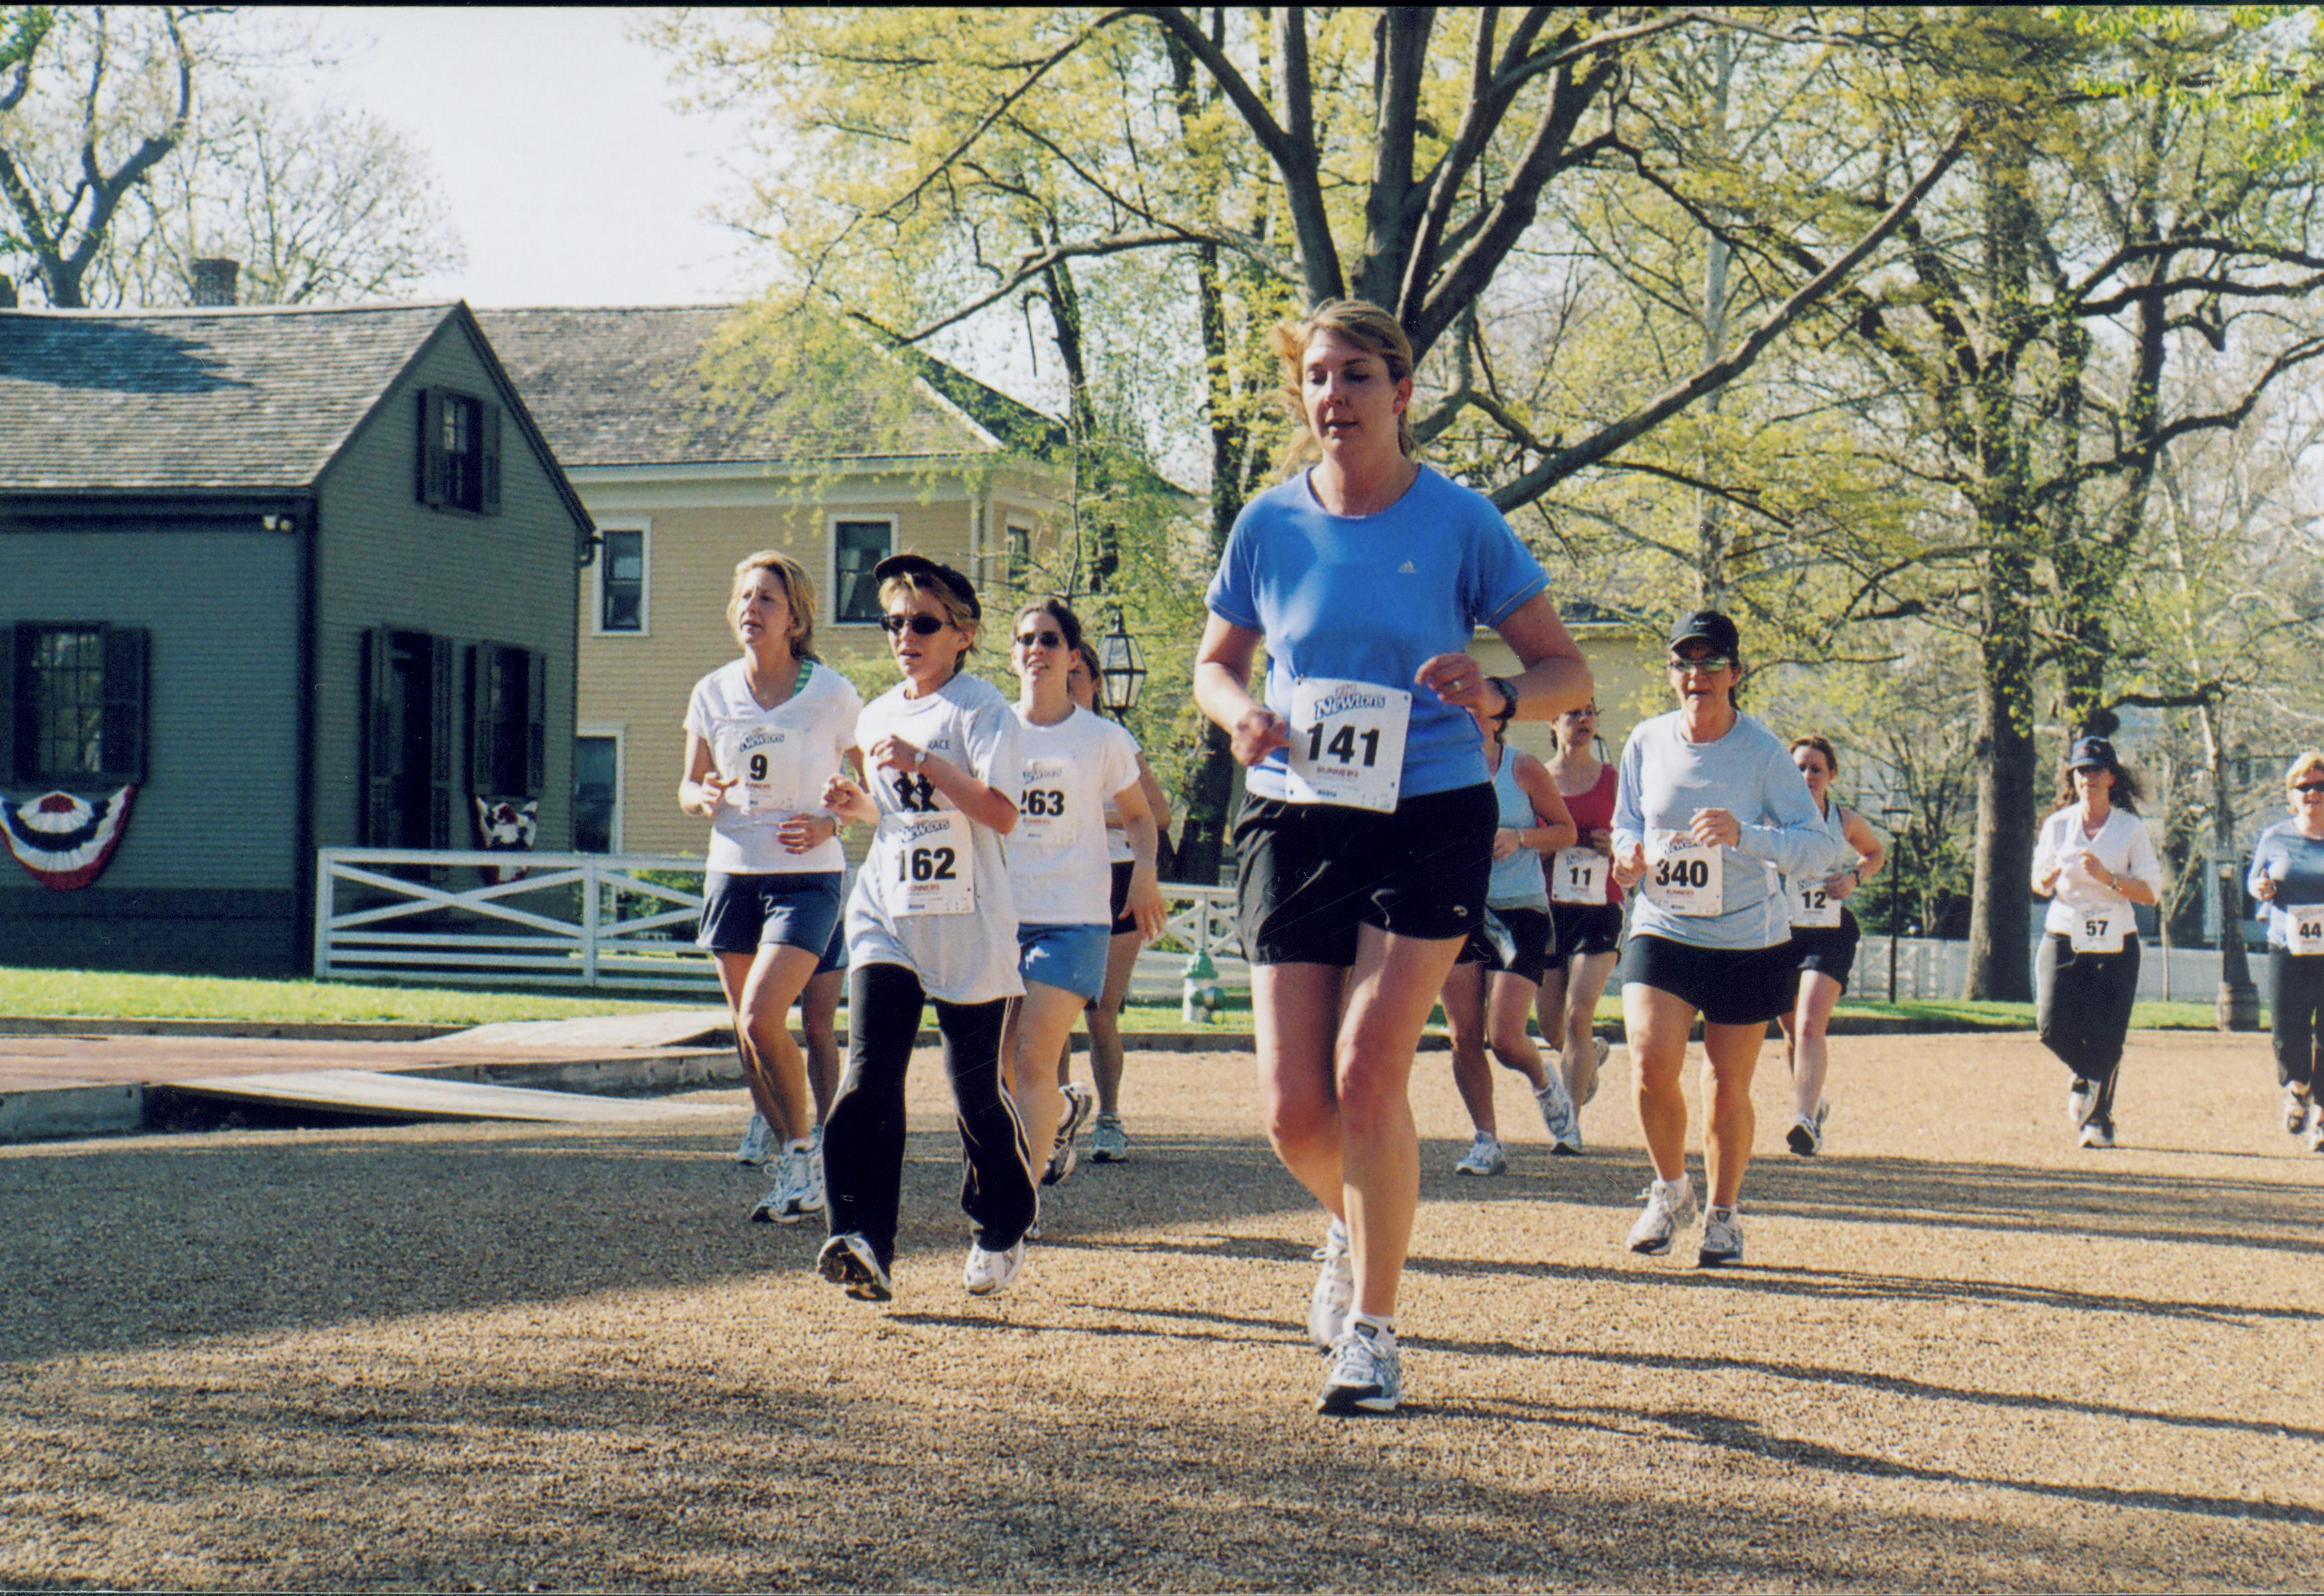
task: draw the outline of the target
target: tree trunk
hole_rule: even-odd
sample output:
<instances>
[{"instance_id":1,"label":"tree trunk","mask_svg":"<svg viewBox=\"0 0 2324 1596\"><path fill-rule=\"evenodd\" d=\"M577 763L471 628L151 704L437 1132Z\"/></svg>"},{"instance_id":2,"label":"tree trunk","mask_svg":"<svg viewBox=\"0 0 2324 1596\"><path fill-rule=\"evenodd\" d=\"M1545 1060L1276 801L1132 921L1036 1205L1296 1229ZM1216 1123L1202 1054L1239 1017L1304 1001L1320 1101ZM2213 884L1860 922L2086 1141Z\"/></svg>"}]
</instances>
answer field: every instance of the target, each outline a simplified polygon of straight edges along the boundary
<instances>
[{"instance_id":1,"label":"tree trunk","mask_svg":"<svg viewBox=\"0 0 2324 1596\"><path fill-rule=\"evenodd\" d=\"M2218 943L2222 964L2217 1009L2220 1029L2254 1029L2258 1025L2258 1005L2241 933L2243 898L2238 863L2240 853L2235 839L2236 820L2220 708L2216 700L2208 699L2200 706L2207 763L2213 796L2211 822L2214 863L2220 924Z\"/></svg>"},{"instance_id":2,"label":"tree trunk","mask_svg":"<svg viewBox=\"0 0 2324 1596\"><path fill-rule=\"evenodd\" d=\"M2033 996L2028 946L2033 846L2038 823L2035 786L2036 755L2033 732L2033 657L2029 606L2030 563L2022 554L1997 551L1987 587L2002 587L1990 595L1979 680L1978 751L1978 778L1973 890L1964 999L2025 1001Z\"/></svg>"}]
</instances>

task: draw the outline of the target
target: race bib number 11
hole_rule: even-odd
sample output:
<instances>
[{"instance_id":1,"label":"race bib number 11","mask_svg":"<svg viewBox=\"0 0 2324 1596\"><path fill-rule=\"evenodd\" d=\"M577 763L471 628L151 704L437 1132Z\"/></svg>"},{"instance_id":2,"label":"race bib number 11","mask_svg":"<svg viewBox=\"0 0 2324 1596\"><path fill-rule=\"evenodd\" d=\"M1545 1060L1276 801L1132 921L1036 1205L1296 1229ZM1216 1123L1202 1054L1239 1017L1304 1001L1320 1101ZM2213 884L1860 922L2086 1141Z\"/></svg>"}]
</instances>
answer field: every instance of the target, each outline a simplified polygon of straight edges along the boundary
<instances>
[{"instance_id":1,"label":"race bib number 11","mask_svg":"<svg viewBox=\"0 0 2324 1596\"><path fill-rule=\"evenodd\" d=\"M1294 804L1332 804L1386 813L1396 809L1412 699L1410 692L1355 681L1308 678L1295 684L1285 793Z\"/></svg>"},{"instance_id":2,"label":"race bib number 11","mask_svg":"<svg viewBox=\"0 0 2324 1596\"><path fill-rule=\"evenodd\" d=\"M1559 850L1552 861L1552 896L1554 902L1603 906L1607 901L1606 889L1610 861L1594 849L1576 847Z\"/></svg>"}]
</instances>

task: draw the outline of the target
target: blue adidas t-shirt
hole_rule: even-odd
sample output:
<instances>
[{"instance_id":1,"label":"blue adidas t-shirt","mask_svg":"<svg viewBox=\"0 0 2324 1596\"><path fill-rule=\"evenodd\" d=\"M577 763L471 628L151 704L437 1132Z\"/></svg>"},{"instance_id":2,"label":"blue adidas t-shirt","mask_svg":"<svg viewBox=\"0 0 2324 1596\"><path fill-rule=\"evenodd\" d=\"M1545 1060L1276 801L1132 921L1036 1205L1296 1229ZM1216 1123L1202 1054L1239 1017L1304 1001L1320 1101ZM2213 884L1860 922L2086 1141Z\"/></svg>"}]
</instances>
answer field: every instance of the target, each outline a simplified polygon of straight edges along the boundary
<instances>
[{"instance_id":1,"label":"blue adidas t-shirt","mask_svg":"<svg viewBox=\"0 0 2324 1596\"><path fill-rule=\"evenodd\" d=\"M1350 679L1413 693L1399 791L1405 798L1488 781L1480 732L1470 715L1414 683L1415 672L1432 656L1467 650L1477 625L1496 626L1548 585L1545 571L1488 499L1424 466L1412 487L1388 509L1365 518L1333 515L1316 501L1305 472L1249 502L1238 518L1205 600L1210 610L1231 624L1262 633L1269 660L1263 701L1288 719L1295 684L1304 678ZM1268 799L1285 797L1286 755L1279 749L1248 773L1248 790Z\"/></svg>"}]
</instances>

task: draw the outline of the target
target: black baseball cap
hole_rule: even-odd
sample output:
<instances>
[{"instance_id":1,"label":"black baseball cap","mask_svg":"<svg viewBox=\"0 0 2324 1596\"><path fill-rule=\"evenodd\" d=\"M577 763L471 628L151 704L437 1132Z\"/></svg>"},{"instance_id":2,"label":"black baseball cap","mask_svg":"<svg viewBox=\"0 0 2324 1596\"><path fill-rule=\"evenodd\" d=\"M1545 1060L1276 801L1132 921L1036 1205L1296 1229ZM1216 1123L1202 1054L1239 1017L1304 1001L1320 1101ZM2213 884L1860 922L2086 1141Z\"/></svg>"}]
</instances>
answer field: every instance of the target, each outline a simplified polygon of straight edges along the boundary
<instances>
[{"instance_id":1,"label":"black baseball cap","mask_svg":"<svg viewBox=\"0 0 2324 1596\"><path fill-rule=\"evenodd\" d=\"M1673 628L1668 645L1672 650L1689 641L1709 641L1715 652L1731 657L1739 654L1739 637L1733 621L1722 613L1708 609L1693 612L1682 618Z\"/></svg>"},{"instance_id":2,"label":"black baseball cap","mask_svg":"<svg viewBox=\"0 0 2324 1596\"><path fill-rule=\"evenodd\" d=\"M931 580L950 591L967 609L973 619L982 621L981 604L972 583L957 569L913 551L895 554L877 563L872 572L876 581L883 583L893 577L907 576Z\"/></svg>"},{"instance_id":3,"label":"black baseball cap","mask_svg":"<svg viewBox=\"0 0 2324 1596\"><path fill-rule=\"evenodd\" d=\"M2070 770L2098 768L2111 770L2118 768L2118 761L2111 743L2104 737L2086 736L2073 741L2067 763Z\"/></svg>"}]
</instances>

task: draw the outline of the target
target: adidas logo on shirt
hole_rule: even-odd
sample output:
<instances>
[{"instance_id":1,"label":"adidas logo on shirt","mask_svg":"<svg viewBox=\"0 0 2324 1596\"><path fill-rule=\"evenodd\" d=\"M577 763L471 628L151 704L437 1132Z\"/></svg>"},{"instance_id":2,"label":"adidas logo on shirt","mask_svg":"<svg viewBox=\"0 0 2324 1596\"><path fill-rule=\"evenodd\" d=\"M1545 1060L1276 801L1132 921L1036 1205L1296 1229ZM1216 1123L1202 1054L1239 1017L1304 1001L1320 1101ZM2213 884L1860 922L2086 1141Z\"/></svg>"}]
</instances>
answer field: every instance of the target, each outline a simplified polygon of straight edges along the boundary
<instances>
[{"instance_id":1,"label":"adidas logo on shirt","mask_svg":"<svg viewBox=\"0 0 2324 1596\"><path fill-rule=\"evenodd\" d=\"M1398 567L1398 574L1417 574L1416 566L1408 559Z\"/></svg>"}]
</instances>

